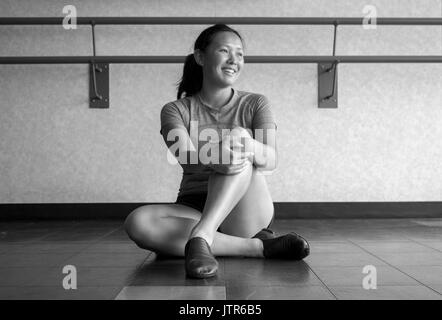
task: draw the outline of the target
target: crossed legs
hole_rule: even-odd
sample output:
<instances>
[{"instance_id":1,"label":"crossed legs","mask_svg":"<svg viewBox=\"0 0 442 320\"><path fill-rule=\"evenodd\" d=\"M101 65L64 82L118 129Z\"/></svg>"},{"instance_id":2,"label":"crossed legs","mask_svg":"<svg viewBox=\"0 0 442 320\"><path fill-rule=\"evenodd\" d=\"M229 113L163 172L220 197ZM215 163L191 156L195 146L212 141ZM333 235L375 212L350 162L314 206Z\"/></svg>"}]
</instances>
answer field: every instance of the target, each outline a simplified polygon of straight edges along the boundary
<instances>
[{"instance_id":1,"label":"crossed legs","mask_svg":"<svg viewBox=\"0 0 442 320\"><path fill-rule=\"evenodd\" d=\"M259 239L249 239L254 235L269 224L274 214L273 202L264 176L248 160L248 165L240 173L233 175L225 175L214 172L209 178L207 199L202 213L192 208L179 204L157 205L148 205L137 208L126 218L125 227L130 238L142 248L171 255L183 256L186 243L189 238L200 237L206 240L215 255L261 257L263 256L263 244ZM219 226L223 233L217 232Z\"/></svg>"},{"instance_id":2,"label":"crossed legs","mask_svg":"<svg viewBox=\"0 0 442 320\"><path fill-rule=\"evenodd\" d=\"M250 163L243 171L235 175L212 174L209 179L207 200L202 213L185 205L178 204L156 205L148 205L137 208L126 219L125 228L130 238L142 248L161 253L178 256L184 256L184 248L189 238L194 237L202 237L209 243L214 255L235 256L262 257L263 253L262 240L250 238L269 224L273 215L273 203L268 190L264 176L259 174L258 170ZM218 226L223 232L217 232Z\"/></svg>"},{"instance_id":3,"label":"crossed legs","mask_svg":"<svg viewBox=\"0 0 442 320\"><path fill-rule=\"evenodd\" d=\"M241 172L231 175L224 175L213 171L209 178L207 199L202 213L192 208L179 204L157 205L149 205L138 208L129 215L125 222L125 227L129 236L139 247L165 254L179 256L186 256L186 271L189 276L201 278L212 276L217 272L217 260L212 256L235 256L258 257L292 259L301 259L309 254L309 247L305 239L293 233L273 239L256 239L251 237L267 226L271 220L274 212L273 203L264 177L248 159L248 163ZM218 232L218 227L223 232Z\"/></svg>"}]
</instances>

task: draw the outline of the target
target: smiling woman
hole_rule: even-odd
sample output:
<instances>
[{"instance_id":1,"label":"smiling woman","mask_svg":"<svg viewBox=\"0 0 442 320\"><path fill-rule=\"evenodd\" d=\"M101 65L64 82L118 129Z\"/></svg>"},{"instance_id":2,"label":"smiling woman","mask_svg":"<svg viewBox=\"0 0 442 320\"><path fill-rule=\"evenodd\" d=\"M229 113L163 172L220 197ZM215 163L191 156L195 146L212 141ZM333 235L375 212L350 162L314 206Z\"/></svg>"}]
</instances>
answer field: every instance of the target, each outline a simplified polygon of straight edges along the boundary
<instances>
[{"instance_id":1,"label":"smiling woman","mask_svg":"<svg viewBox=\"0 0 442 320\"><path fill-rule=\"evenodd\" d=\"M216 86L227 88L235 83L241 72L244 65L242 40L237 34L230 32L219 32L214 39L214 41L203 51L200 49L196 49L194 54L197 64L201 66L203 70L203 77L211 81L203 81L202 96L203 100L207 101L211 105L216 104L220 99L209 94L213 89L210 88Z\"/></svg>"},{"instance_id":2,"label":"smiling woman","mask_svg":"<svg viewBox=\"0 0 442 320\"><path fill-rule=\"evenodd\" d=\"M167 103L161 110L161 133L169 151L174 154L184 170L177 199L174 204L148 205L137 208L128 217L125 223L127 233L140 247L167 255L185 256L185 269L188 277L205 278L213 276L217 273L218 263L214 256L240 256L299 260L307 256L310 250L307 241L294 232L278 237L269 229L274 215L273 202L263 172L270 172L276 168L277 158L276 133L277 126L272 113L269 100L262 94L236 90L233 86L244 68L244 42L238 32L222 23L204 29L196 40L193 53L187 56L184 66L182 78L178 86L177 100ZM200 160L201 150L208 150L206 144L217 144L219 152L209 162Z\"/></svg>"}]
</instances>

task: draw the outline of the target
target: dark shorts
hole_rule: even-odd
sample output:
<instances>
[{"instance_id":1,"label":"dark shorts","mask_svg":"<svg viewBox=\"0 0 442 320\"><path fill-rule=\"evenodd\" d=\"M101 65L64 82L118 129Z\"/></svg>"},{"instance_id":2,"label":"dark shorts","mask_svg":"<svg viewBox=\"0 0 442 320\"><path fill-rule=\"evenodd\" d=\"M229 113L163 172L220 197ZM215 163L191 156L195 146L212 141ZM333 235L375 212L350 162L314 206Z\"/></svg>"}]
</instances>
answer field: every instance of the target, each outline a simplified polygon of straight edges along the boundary
<instances>
[{"instance_id":1,"label":"dark shorts","mask_svg":"<svg viewBox=\"0 0 442 320\"><path fill-rule=\"evenodd\" d=\"M199 193L197 194L191 194L178 196L176 201L175 204L179 204L188 206L189 207L193 208L201 212L202 214L203 208L204 208L207 196L207 193ZM274 215L273 215L271 220L267 228L270 228L274 220Z\"/></svg>"}]
</instances>

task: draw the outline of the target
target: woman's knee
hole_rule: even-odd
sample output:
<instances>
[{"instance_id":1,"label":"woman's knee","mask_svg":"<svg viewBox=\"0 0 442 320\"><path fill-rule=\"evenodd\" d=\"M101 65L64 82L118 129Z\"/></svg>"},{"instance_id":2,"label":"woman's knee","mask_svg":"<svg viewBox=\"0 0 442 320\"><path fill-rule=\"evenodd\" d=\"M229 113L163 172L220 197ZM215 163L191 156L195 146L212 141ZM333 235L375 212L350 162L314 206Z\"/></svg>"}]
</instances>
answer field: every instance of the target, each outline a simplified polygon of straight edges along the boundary
<instances>
[{"instance_id":1,"label":"woman's knee","mask_svg":"<svg viewBox=\"0 0 442 320\"><path fill-rule=\"evenodd\" d=\"M155 222L158 217L158 212L153 206L149 205L140 207L131 212L126 219L124 225L125 230L131 240L132 239L139 247L145 247L148 240L152 235L152 234L155 229Z\"/></svg>"}]
</instances>

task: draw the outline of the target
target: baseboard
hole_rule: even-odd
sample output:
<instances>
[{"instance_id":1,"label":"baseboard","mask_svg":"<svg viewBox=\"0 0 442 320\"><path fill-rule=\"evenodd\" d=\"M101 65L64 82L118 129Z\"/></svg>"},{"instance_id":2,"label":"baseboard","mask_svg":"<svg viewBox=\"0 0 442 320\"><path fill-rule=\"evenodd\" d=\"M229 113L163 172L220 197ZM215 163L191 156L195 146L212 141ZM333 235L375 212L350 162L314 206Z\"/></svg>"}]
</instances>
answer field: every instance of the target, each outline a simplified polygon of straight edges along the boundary
<instances>
[{"instance_id":1,"label":"baseboard","mask_svg":"<svg viewBox=\"0 0 442 320\"><path fill-rule=\"evenodd\" d=\"M282 219L298 218L302 219L331 218L336 219L373 218L442 218L442 202L276 202L274 205L277 218Z\"/></svg>"},{"instance_id":2,"label":"baseboard","mask_svg":"<svg viewBox=\"0 0 442 320\"><path fill-rule=\"evenodd\" d=\"M275 219L326 219L330 218L337 219L378 218L442 218L442 202L274 202ZM163 203L53 203L27 204L17 203L15 204L0 204L0 220L39 220L60 219L64 220L73 219L123 219L133 210L139 206L153 204L165 204Z\"/></svg>"}]
</instances>

